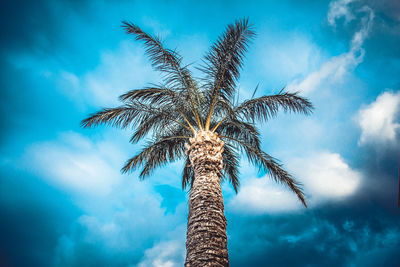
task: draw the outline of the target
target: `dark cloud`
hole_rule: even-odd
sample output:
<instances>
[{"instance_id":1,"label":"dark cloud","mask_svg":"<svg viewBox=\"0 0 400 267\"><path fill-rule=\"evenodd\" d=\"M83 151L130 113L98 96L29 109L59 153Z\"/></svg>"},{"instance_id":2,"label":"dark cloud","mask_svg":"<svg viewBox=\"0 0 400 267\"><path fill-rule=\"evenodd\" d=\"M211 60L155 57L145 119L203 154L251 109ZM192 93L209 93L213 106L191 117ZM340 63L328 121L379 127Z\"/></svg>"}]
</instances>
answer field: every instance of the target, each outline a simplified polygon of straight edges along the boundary
<instances>
[{"instance_id":1,"label":"dark cloud","mask_svg":"<svg viewBox=\"0 0 400 267\"><path fill-rule=\"evenodd\" d=\"M62 232L68 231L71 223L79 213L78 209L69 202L68 197L61 192L54 189L32 176L22 172L17 173L3 170L0 173L0 259L1 266L8 267L32 266L37 267L53 266L53 262L55 250L59 237Z\"/></svg>"},{"instance_id":2,"label":"dark cloud","mask_svg":"<svg viewBox=\"0 0 400 267\"><path fill-rule=\"evenodd\" d=\"M366 1L373 9L377 11L378 14L381 14L387 18L395 22L400 22L400 2L396 0L369 0L367 1Z\"/></svg>"},{"instance_id":3,"label":"dark cloud","mask_svg":"<svg viewBox=\"0 0 400 267\"><path fill-rule=\"evenodd\" d=\"M57 1L57 2L41 0L36 1L16 0L6 0L1 2L0 15L1 20L0 35L0 45L2 50L13 51L23 50L33 52L38 52L47 53L56 49L61 43L64 33L63 29L65 24L64 16L65 18L69 12L84 12L87 7L87 1Z\"/></svg>"},{"instance_id":4,"label":"dark cloud","mask_svg":"<svg viewBox=\"0 0 400 267\"><path fill-rule=\"evenodd\" d=\"M359 67L358 76L373 86L377 86L374 81L376 77L380 77L379 81L384 81L384 88L379 88L380 91L386 88L398 89L400 82L399 76L398 74L400 70L400 47L398 43L398 40L400 36L400 2L395 0L369 0L367 1L357 1L358 9L366 5L373 9L375 15L372 28L368 38L365 44L365 49L366 53L364 58L364 62Z\"/></svg>"},{"instance_id":5,"label":"dark cloud","mask_svg":"<svg viewBox=\"0 0 400 267\"><path fill-rule=\"evenodd\" d=\"M0 144L4 144L18 132L23 132L32 127L34 115L39 115L43 118L50 114L55 114L42 109L47 105L48 108L57 108L57 106L49 105L49 97L54 102L54 90L49 90L45 98L38 95L38 87L46 87L43 82L37 81L38 77L33 77L31 70L23 63L17 68L13 61L15 56L36 55L40 59L56 57L55 52L59 47L63 45L65 22L62 17L69 13L74 12L84 12L86 9L86 1L60 1L56 3L51 1L27 1L19 0L15 1L7 0L1 2L0 15L1 20L0 37ZM40 127L38 124L32 128ZM32 123L28 128L27 124Z\"/></svg>"},{"instance_id":6,"label":"dark cloud","mask_svg":"<svg viewBox=\"0 0 400 267\"><path fill-rule=\"evenodd\" d=\"M24 67L17 69L10 61L11 57L16 54L37 53L43 56L56 49L62 34L58 29L62 23L61 16L53 11L52 2L44 1L1 1L0 16L1 25L0 33L0 144L4 162L0 166L0 266L53 266L53 255L60 233L67 230L72 220L77 213L76 209L62 193L50 187L37 178L23 171L10 168L11 164L4 164L12 158L11 154L16 150L21 152L26 141L30 141L38 132L31 129L40 129L34 118L43 115L38 96L33 89L31 77ZM15 136L24 136L24 138L18 138L16 143ZM31 134L26 134L28 130Z\"/></svg>"},{"instance_id":7,"label":"dark cloud","mask_svg":"<svg viewBox=\"0 0 400 267\"><path fill-rule=\"evenodd\" d=\"M400 260L398 253L400 246L400 209L397 205L399 175L398 177L399 160L398 145L370 145L353 148L358 150L359 156L354 163L363 174L363 178L361 186L354 195L343 200L324 204L300 214L296 214L256 217L240 217L236 215L228 215L228 224L230 255L233 266L394 266L400 266Z\"/></svg>"},{"instance_id":8,"label":"dark cloud","mask_svg":"<svg viewBox=\"0 0 400 267\"><path fill-rule=\"evenodd\" d=\"M399 178L399 146L400 142L396 142L385 144L384 143L368 144L364 145L358 148L358 156L355 165L362 171L364 179L361 187L353 199L359 201L371 202L373 201L389 212L400 215L400 208L397 207L398 188Z\"/></svg>"},{"instance_id":9,"label":"dark cloud","mask_svg":"<svg viewBox=\"0 0 400 267\"><path fill-rule=\"evenodd\" d=\"M107 267L130 266L134 266L139 263L143 255L143 251L150 246L151 248L151 244L135 251L123 251L113 250L109 248L104 248L101 243L94 243L88 242L83 239L85 233L76 233L73 239L66 242L71 242L73 248L63 247L63 243L57 247L57 253L51 257L55 257L55 266L64 267L62 266L77 267L81 266L96 267ZM84 229L79 229L80 231L84 231Z\"/></svg>"},{"instance_id":10,"label":"dark cloud","mask_svg":"<svg viewBox=\"0 0 400 267\"><path fill-rule=\"evenodd\" d=\"M82 114L77 110L71 108L71 101L57 91L51 81L36 73L32 66L16 66L9 61L0 59L0 64L3 68L0 74L0 150L4 153L14 152L25 144L30 143L53 133L57 131L64 130L79 129L79 124Z\"/></svg>"},{"instance_id":11,"label":"dark cloud","mask_svg":"<svg viewBox=\"0 0 400 267\"><path fill-rule=\"evenodd\" d=\"M338 206L324 206L301 215L275 216L266 216L259 218L230 218L231 225L228 229L234 234L230 234L230 254L233 266L376 266L370 260L378 256L381 262L386 262L385 266L398 266L399 262L397 255L400 245L400 227L398 223L398 218L389 218L385 212L371 206L367 208ZM371 255L371 251L379 255Z\"/></svg>"}]
</instances>

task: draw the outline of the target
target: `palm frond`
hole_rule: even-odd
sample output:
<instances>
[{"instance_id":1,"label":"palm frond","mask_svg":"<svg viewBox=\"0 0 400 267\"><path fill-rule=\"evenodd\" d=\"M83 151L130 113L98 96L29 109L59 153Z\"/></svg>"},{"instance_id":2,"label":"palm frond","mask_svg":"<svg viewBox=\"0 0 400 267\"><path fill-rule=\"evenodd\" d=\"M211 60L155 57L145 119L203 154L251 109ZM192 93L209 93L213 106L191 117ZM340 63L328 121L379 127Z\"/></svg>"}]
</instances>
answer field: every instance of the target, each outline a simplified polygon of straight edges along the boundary
<instances>
[{"instance_id":1,"label":"palm frond","mask_svg":"<svg viewBox=\"0 0 400 267\"><path fill-rule=\"evenodd\" d=\"M142 119L143 123L138 123L138 127L135 130L130 140L131 143L137 143L149 133L153 130L158 129L165 127L169 125L169 121L165 119L165 117L161 114L148 114L148 116L147 116Z\"/></svg>"},{"instance_id":2,"label":"palm frond","mask_svg":"<svg viewBox=\"0 0 400 267\"><path fill-rule=\"evenodd\" d=\"M312 103L307 99L303 97L299 96L297 92L293 93L285 92L280 91L278 94L274 95L263 96L258 98L254 98L243 102L238 106L227 111L227 115L220 120L212 130L213 132L218 128L221 123L230 117L235 116L242 116L247 120L253 122L257 120L261 121L265 121L271 118L276 116L279 110L281 109L285 112L301 113L307 115L311 114L313 109Z\"/></svg>"},{"instance_id":3,"label":"palm frond","mask_svg":"<svg viewBox=\"0 0 400 267\"><path fill-rule=\"evenodd\" d=\"M182 188L184 191L189 185L191 189L193 184L194 178L194 171L192 166L191 166L189 157L186 157L184 168L182 174Z\"/></svg>"},{"instance_id":4,"label":"palm frond","mask_svg":"<svg viewBox=\"0 0 400 267\"><path fill-rule=\"evenodd\" d=\"M142 89L137 89L131 90L124 94L119 97L120 101L128 103L134 102L145 103L151 106L166 106L170 107L172 105L178 110L183 113L188 113L187 98L184 93L178 93L171 89L161 85L155 85Z\"/></svg>"},{"instance_id":5,"label":"palm frond","mask_svg":"<svg viewBox=\"0 0 400 267\"><path fill-rule=\"evenodd\" d=\"M204 65L201 69L206 75L205 81L207 82L206 85L213 96L213 99L209 110L205 127L208 128L211 117L218 95L223 93L228 99L232 97L236 89L236 81L238 80L243 62L244 54L247 50L249 42L255 35L251 25L248 23L248 19L237 20L234 24L229 24L225 32L211 48L209 53L205 56Z\"/></svg>"},{"instance_id":6,"label":"palm frond","mask_svg":"<svg viewBox=\"0 0 400 267\"><path fill-rule=\"evenodd\" d=\"M165 71L170 71L179 67L183 58L175 51L168 49L164 48L161 39L158 37L154 37L150 35L145 32L138 26L132 23L126 21L122 21L122 26L126 32L126 33L134 35L136 40L143 42L146 48L146 55L150 58L152 66L157 70L164 72Z\"/></svg>"},{"instance_id":7,"label":"palm frond","mask_svg":"<svg viewBox=\"0 0 400 267\"><path fill-rule=\"evenodd\" d=\"M112 108L105 108L100 111L93 114L88 117L81 122L81 126L85 128L96 126L101 124L105 124L116 127L120 127L125 128L133 121L140 111L134 107L129 105L125 105L120 107Z\"/></svg>"},{"instance_id":8,"label":"palm frond","mask_svg":"<svg viewBox=\"0 0 400 267\"><path fill-rule=\"evenodd\" d=\"M119 96L120 101L126 102L130 101L131 102L133 101L146 102L150 104L159 104L171 98L171 95L170 90L164 87L160 86L151 86L153 87L148 87L141 89L137 89L131 90Z\"/></svg>"},{"instance_id":9,"label":"palm frond","mask_svg":"<svg viewBox=\"0 0 400 267\"><path fill-rule=\"evenodd\" d=\"M281 109L285 112L301 113L307 115L308 115L312 112L313 106L309 100L305 98L298 95L298 93L281 92L280 94L264 96L245 101L235 109L235 113L244 117L250 121L261 120L259 121L267 120L271 118L276 116L279 110Z\"/></svg>"},{"instance_id":10,"label":"palm frond","mask_svg":"<svg viewBox=\"0 0 400 267\"><path fill-rule=\"evenodd\" d=\"M301 183L296 181L285 169L284 171L282 164L280 164L272 157L266 153L262 151L253 151L253 157L249 149L246 155L252 159L253 164L257 164L261 166L264 170L269 172L272 178L277 182L281 183L285 185L294 192L305 207L307 207L304 194Z\"/></svg>"},{"instance_id":11,"label":"palm frond","mask_svg":"<svg viewBox=\"0 0 400 267\"><path fill-rule=\"evenodd\" d=\"M272 178L277 182L284 184L295 193L304 206L307 207L304 194L300 183L295 180L287 171L283 169L282 165L277 162L278 161L260 149L258 149L241 140L234 138L229 138L225 136L221 136L221 138L226 138L230 140L235 142L238 147L244 151L248 159L252 164L269 173Z\"/></svg>"},{"instance_id":12,"label":"palm frond","mask_svg":"<svg viewBox=\"0 0 400 267\"><path fill-rule=\"evenodd\" d=\"M178 159L183 157L185 146L184 148L185 140L189 137L179 136L171 136L169 137L165 137L158 141L149 141L139 154L138 154L127 161L121 171L125 173L134 171L139 165L143 165L143 168L139 176L139 178L143 179L148 176L156 168L162 165L167 163Z\"/></svg>"},{"instance_id":13,"label":"palm frond","mask_svg":"<svg viewBox=\"0 0 400 267\"><path fill-rule=\"evenodd\" d=\"M238 170L239 164L239 156L238 154L232 146L228 144L227 143L224 147L223 156L223 166L224 164L223 171L224 177L228 179L232 185L236 193L237 193L240 185L239 178L239 168Z\"/></svg>"},{"instance_id":14,"label":"palm frond","mask_svg":"<svg viewBox=\"0 0 400 267\"><path fill-rule=\"evenodd\" d=\"M247 50L250 40L254 38L255 34L252 27L249 23L247 18L238 20L233 24L228 25L223 35L211 47L209 51L204 60L205 67L200 68L206 75L205 79L209 82L210 88L213 92L217 92L220 90L228 96L232 96L235 91L235 84L240 74L240 70L242 66L244 55Z\"/></svg>"},{"instance_id":15,"label":"palm frond","mask_svg":"<svg viewBox=\"0 0 400 267\"><path fill-rule=\"evenodd\" d=\"M241 140L247 143L256 148L260 148L260 137L259 133L257 129L253 124L244 122L235 119L229 120L222 123L216 132L220 135Z\"/></svg>"},{"instance_id":16,"label":"palm frond","mask_svg":"<svg viewBox=\"0 0 400 267\"><path fill-rule=\"evenodd\" d=\"M196 82L192 77L190 72L187 66L181 67L182 57L174 50L168 49L164 47L160 38L151 36L145 32L135 24L123 21L122 26L128 34L133 34L137 40L143 41L146 48L146 53L150 59L153 67L164 74L164 81L167 85L182 91L186 90L189 99L191 104L192 111L197 120L198 125L201 129L201 123L199 119L194 100L193 94L199 93L196 90L197 87Z\"/></svg>"}]
</instances>

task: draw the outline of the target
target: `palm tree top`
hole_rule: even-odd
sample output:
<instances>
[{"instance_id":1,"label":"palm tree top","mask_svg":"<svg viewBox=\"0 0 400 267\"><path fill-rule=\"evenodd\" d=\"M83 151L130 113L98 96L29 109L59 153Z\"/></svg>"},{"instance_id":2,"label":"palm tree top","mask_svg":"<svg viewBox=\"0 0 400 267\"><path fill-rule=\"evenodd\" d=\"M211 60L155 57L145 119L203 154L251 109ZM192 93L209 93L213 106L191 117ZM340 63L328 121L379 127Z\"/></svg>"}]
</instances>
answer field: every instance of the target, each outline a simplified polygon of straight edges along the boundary
<instances>
[{"instance_id":1,"label":"palm tree top","mask_svg":"<svg viewBox=\"0 0 400 267\"><path fill-rule=\"evenodd\" d=\"M189 143L189 139L201 133L207 132L220 138L224 141L222 177L228 179L237 193L239 186L239 165L240 155L244 154L250 162L261 170L268 172L273 179L288 186L298 197L303 204L307 207L301 186L282 166L279 162L261 149L260 134L255 122L267 121L276 116L279 110L296 113L311 114L313 107L309 101L298 94L281 90L278 94L258 97L254 97L255 90L251 98L240 103L236 101L238 94L237 85L245 54L249 44L255 36L253 26L249 24L248 19L241 19L227 26L226 30L211 47L199 69L204 75L199 80L193 77L188 66L182 64L182 58L177 51L165 48L161 40L146 33L133 23L123 21L122 26L127 33L135 36L136 40L143 42L146 54L149 58L153 68L163 74L161 83L130 91L120 96L121 105L113 108L105 108L83 120L81 124L84 128L105 124L121 128L133 127L133 134L129 142L136 143L145 138L148 139L141 151L125 163L122 172L130 172L141 166L140 178L143 179L150 175L154 169L176 160L182 159L186 160L182 176L182 188L192 185L194 173L187 155L185 145Z\"/></svg>"}]
</instances>

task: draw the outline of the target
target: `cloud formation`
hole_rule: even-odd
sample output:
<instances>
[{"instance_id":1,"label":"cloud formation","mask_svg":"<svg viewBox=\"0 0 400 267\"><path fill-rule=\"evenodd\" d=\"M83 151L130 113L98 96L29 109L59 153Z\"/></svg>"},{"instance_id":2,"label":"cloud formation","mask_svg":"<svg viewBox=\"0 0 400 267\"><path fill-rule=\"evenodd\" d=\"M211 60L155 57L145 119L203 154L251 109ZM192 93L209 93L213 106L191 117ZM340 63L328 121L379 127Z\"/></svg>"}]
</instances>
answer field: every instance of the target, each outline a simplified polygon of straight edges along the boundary
<instances>
[{"instance_id":1,"label":"cloud formation","mask_svg":"<svg viewBox=\"0 0 400 267\"><path fill-rule=\"evenodd\" d=\"M287 188L277 184L267 175L265 177L259 178L252 177L245 180L241 186L238 195L233 197L229 204L229 208L237 212L254 214L273 213L291 212L302 208L302 207L294 193L290 192Z\"/></svg>"},{"instance_id":2,"label":"cloud formation","mask_svg":"<svg viewBox=\"0 0 400 267\"><path fill-rule=\"evenodd\" d=\"M304 190L307 197L307 202L310 207L315 207L329 201L334 201L341 200L354 194L362 181L362 177L361 173L351 168L338 153L320 152L307 157L295 158L288 161L288 168L298 181L303 183ZM243 184L237 196L233 197L229 204L232 209L240 212L257 214L291 212L304 209L293 192L285 187L277 184L267 175L261 178L248 178Z\"/></svg>"},{"instance_id":3,"label":"cloud formation","mask_svg":"<svg viewBox=\"0 0 400 267\"><path fill-rule=\"evenodd\" d=\"M359 144L373 143L382 144L395 142L400 125L396 119L398 119L398 113L400 109L400 92L395 93L395 92L386 91L379 95L375 101L362 109L358 112L357 120L361 129L361 135L359 140Z\"/></svg>"},{"instance_id":4,"label":"cloud formation","mask_svg":"<svg viewBox=\"0 0 400 267\"><path fill-rule=\"evenodd\" d=\"M312 207L328 200L341 200L346 197L351 196L357 189L362 179L360 172L352 169L339 154L328 152L319 152L308 157L296 158L289 162L288 167L294 174L304 185L304 189L309 198Z\"/></svg>"},{"instance_id":5,"label":"cloud formation","mask_svg":"<svg viewBox=\"0 0 400 267\"><path fill-rule=\"evenodd\" d=\"M362 46L368 35L372 26L373 20L375 16L374 12L369 6L364 6L356 11L362 14L361 22L361 29L354 33L351 42L349 51L338 56L333 57L324 63L322 65L319 69L311 73L303 79L297 79L291 82L288 86L288 90L295 91L300 91L303 93L308 94L317 89L320 89L323 84L328 83L336 83L342 80L345 74L346 74L362 62L364 57L365 52ZM342 0L340 1L331 2L329 13L328 11L328 21L330 25L335 25L336 20L344 16L347 21L355 17L348 6L352 1L346 0Z\"/></svg>"},{"instance_id":6,"label":"cloud formation","mask_svg":"<svg viewBox=\"0 0 400 267\"><path fill-rule=\"evenodd\" d=\"M354 2L354 0L338 0L336 1L332 1L329 5L329 10L327 16L328 23L333 26L336 26L336 20L342 18L340 17L344 17L345 21L345 23L347 23L352 20L356 18L355 17L351 10L349 6L350 3Z\"/></svg>"},{"instance_id":7,"label":"cloud formation","mask_svg":"<svg viewBox=\"0 0 400 267\"><path fill-rule=\"evenodd\" d=\"M122 161L121 153L110 143L106 142L94 143L86 137L74 132L68 132L60 135L59 140L34 144L29 148L27 153L24 157L28 163L27 168L31 169L52 184L79 194L95 194L102 195L107 194L111 191L112 187L120 181L119 168L116 168Z\"/></svg>"},{"instance_id":8,"label":"cloud formation","mask_svg":"<svg viewBox=\"0 0 400 267\"><path fill-rule=\"evenodd\" d=\"M183 246L184 240L173 240L171 241L163 241L156 244L151 248L145 251L145 258L136 266L139 267L155 266L160 267L175 267L182 266L184 262L184 252L185 250Z\"/></svg>"}]
</instances>

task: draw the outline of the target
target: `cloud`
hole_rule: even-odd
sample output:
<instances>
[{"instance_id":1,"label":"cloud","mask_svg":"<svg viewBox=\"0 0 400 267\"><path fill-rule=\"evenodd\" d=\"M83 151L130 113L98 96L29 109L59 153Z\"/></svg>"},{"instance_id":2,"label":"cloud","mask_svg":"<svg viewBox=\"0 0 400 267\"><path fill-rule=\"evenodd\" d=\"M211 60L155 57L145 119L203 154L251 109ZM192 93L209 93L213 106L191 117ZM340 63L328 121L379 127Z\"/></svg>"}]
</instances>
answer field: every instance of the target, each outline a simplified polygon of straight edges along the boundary
<instances>
[{"instance_id":1,"label":"cloud","mask_svg":"<svg viewBox=\"0 0 400 267\"><path fill-rule=\"evenodd\" d=\"M262 64L262 68L257 67L262 73L263 77L267 77L268 81L276 81L281 82L291 80L296 77L301 77L318 67L321 60L320 52L320 48L305 35L289 32L284 35L267 32L260 34L263 38L261 42L257 43L261 47L257 47L258 54L257 58L261 58L266 59L261 61L257 60L256 65ZM246 93L251 97L252 90L240 90L241 94ZM251 80L251 84L255 81Z\"/></svg>"},{"instance_id":2,"label":"cloud","mask_svg":"<svg viewBox=\"0 0 400 267\"><path fill-rule=\"evenodd\" d=\"M136 266L141 267L153 266L162 267L175 267L182 266L184 261L185 255L184 256L185 250L183 244L184 244L184 240L173 240L171 241L163 241L156 244L152 248L145 250L145 258Z\"/></svg>"},{"instance_id":3,"label":"cloud","mask_svg":"<svg viewBox=\"0 0 400 267\"><path fill-rule=\"evenodd\" d=\"M229 202L229 206L232 210L248 213L253 213L257 214L264 213L273 213L293 211L301 208L301 204L297 200L295 195L282 186L278 185L267 176L262 177L264 178L250 178L245 181L241 187L238 194Z\"/></svg>"},{"instance_id":4,"label":"cloud","mask_svg":"<svg viewBox=\"0 0 400 267\"><path fill-rule=\"evenodd\" d=\"M361 29L354 34L352 38L349 51L338 56L333 57L322 65L319 70L317 70L311 73L303 79L296 79L289 84L287 88L292 91L301 91L306 94L320 88L323 83L335 83L341 81L345 74L352 70L362 62L365 52L362 46L370 31L373 21L375 15L373 10L369 6L364 6L357 11L364 14L361 19ZM328 13L328 22L333 25L338 18L345 16L346 21L352 17L347 5L353 1L343 0L345 1L340 1L334 2L330 5L330 9Z\"/></svg>"},{"instance_id":5,"label":"cloud","mask_svg":"<svg viewBox=\"0 0 400 267\"><path fill-rule=\"evenodd\" d=\"M166 213L162 205L163 200L152 188L149 184L135 180L126 182L108 196L98 198L94 206L86 209L86 213L80 216L71 226L71 231L63 234L58 241L55 258L56 266L85 266L89 265L104 266L181 266L184 258L184 243L186 225L187 207L186 203L180 203L174 213Z\"/></svg>"},{"instance_id":6,"label":"cloud","mask_svg":"<svg viewBox=\"0 0 400 267\"><path fill-rule=\"evenodd\" d=\"M113 186L119 183L120 179L119 168L115 167L122 163L122 154L111 143L103 142L95 143L79 134L74 132L68 132L60 135L59 140L38 143L34 144L29 147L25 156L27 168L44 178L50 183L63 189L82 194L108 194Z\"/></svg>"},{"instance_id":7,"label":"cloud","mask_svg":"<svg viewBox=\"0 0 400 267\"><path fill-rule=\"evenodd\" d=\"M61 232L70 230L70 223L74 220L77 209L75 205L61 192L56 189L49 186L44 182L36 177L25 172L13 168L2 160L0 171L1 182L0 191L0 235L0 266L53 266L50 261L54 255L54 246Z\"/></svg>"},{"instance_id":8,"label":"cloud","mask_svg":"<svg viewBox=\"0 0 400 267\"><path fill-rule=\"evenodd\" d=\"M354 2L354 0L339 0L337 1L332 1L329 6L328 16L327 14L328 23L333 26L336 26L336 20L342 17L346 18L345 19L346 24L347 23L355 18L354 14L353 14L348 5L352 2Z\"/></svg>"},{"instance_id":9,"label":"cloud","mask_svg":"<svg viewBox=\"0 0 400 267\"><path fill-rule=\"evenodd\" d=\"M323 206L303 213L278 215L250 216L238 215L231 220L228 231L234 232L229 241L230 259L237 266L380 266L398 266L398 254L400 229L396 223L397 217L388 218L382 211L381 207L372 205L367 208L362 205L349 205L349 203L342 203L336 206ZM251 249L243 250L243 246Z\"/></svg>"},{"instance_id":10,"label":"cloud","mask_svg":"<svg viewBox=\"0 0 400 267\"><path fill-rule=\"evenodd\" d=\"M187 215L187 201L175 202L170 202L169 196L184 200L186 193L181 191L170 193L172 189L159 191L154 185L154 179L147 181L139 181L134 172L132 176L122 176L119 171L121 165L127 158L123 151L119 151L117 141L109 142L91 137L93 141L75 132L61 133L57 140L37 143L30 146L23 158L27 170L41 178L41 180L62 192L67 192L75 206L79 207L81 213L70 223L69 230L65 229L59 236L55 246L54 266L86 266L90 265L103 266L135 266L142 260L145 264L149 261L154 261L155 265L174 266L181 265L181 260L184 249L185 223ZM169 177L168 171L164 171L162 178ZM166 252L162 254L158 253L162 247ZM164 189L171 186L163 185Z\"/></svg>"},{"instance_id":11,"label":"cloud","mask_svg":"<svg viewBox=\"0 0 400 267\"><path fill-rule=\"evenodd\" d=\"M340 200L353 194L357 189L361 181L361 174L357 171L353 170L342 158L339 154L328 152L320 152L308 157L296 158L289 161L287 165L291 172L303 185L309 207L315 207L327 201L331 201ZM291 212L297 210L302 209L302 205L294 194L286 188L273 182L270 177L267 175L261 178L251 178L245 181L238 194L229 203L230 207L238 211L249 213L274 213Z\"/></svg>"},{"instance_id":12,"label":"cloud","mask_svg":"<svg viewBox=\"0 0 400 267\"><path fill-rule=\"evenodd\" d=\"M320 152L307 157L297 158L292 160L288 163L288 167L294 175L300 181L304 184L304 189L312 206L328 200L342 199L351 195L357 190L362 178L360 172L353 170L343 159L339 154L328 152Z\"/></svg>"},{"instance_id":13,"label":"cloud","mask_svg":"<svg viewBox=\"0 0 400 267\"><path fill-rule=\"evenodd\" d=\"M400 126L396 119L398 115L400 104L400 92L395 93L391 92L384 92L377 97L376 101L365 107L360 110L357 117L357 121L361 129L361 135L359 140L359 144L374 143L393 143L396 139L396 134Z\"/></svg>"}]
</instances>

